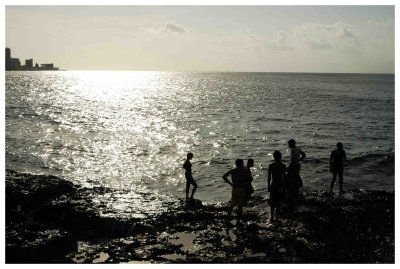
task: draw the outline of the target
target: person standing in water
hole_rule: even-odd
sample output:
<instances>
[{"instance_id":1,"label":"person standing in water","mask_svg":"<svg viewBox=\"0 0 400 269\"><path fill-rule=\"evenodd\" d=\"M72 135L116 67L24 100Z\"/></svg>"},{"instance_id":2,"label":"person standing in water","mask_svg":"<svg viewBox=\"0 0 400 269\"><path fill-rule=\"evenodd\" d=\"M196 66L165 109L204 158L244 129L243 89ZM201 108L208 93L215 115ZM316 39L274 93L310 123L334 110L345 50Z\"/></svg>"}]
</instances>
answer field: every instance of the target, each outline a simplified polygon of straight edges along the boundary
<instances>
[{"instance_id":1,"label":"person standing in water","mask_svg":"<svg viewBox=\"0 0 400 269\"><path fill-rule=\"evenodd\" d=\"M346 158L347 160L345 151L343 149L343 144L339 141L336 146L337 146L337 149L332 151L330 157L330 171L333 175L333 176L330 187L330 192L333 192L333 188L338 175L339 175L339 188L340 192L343 192L343 163Z\"/></svg>"},{"instance_id":2,"label":"person standing in water","mask_svg":"<svg viewBox=\"0 0 400 269\"><path fill-rule=\"evenodd\" d=\"M193 186L192 192L190 198L192 201L195 192L197 188L197 184L194 179L192 175L192 165L190 161L193 157L194 156L193 153L189 152L187 155L187 158L183 165L184 170L185 168L186 187L186 199L189 200L189 197L190 185L194 185Z\"/></svg>"},{"instance_id":3,"label":"person standing in water","mask_svg":"<svg viewBox=\"0 0 400 269\"><path fill-rule=\"evenodd\" d=\"M240 225L240 221L242 216L242 209L246 202L246 193L245 188L249 181L248 174L244 168L244 161L241 159L237 159L235 162L236 168L230 170L221 177L228 183L228 184L232 186L231 199L230 206L228 210L228 219L232 218L231 217L232 211L235 206L239 207L238 208L237 215L237 225ZM230 174L232 182L227 179Z\"/></svg>"},{"instance_id":4,"label":"person standing in water","mask_svg":"<svg viewBox=\"0 0 400 269\"><path fill-rule=\"evenodd\" d=\"M282 154L278 151L273 152L274 162L269 165L268 172L268 190L270 193L271 220L271 223L273 223L275 219L280 216L280 211L281 203L284 199L284 184L286 180L286 165L282 163L281 164ZM275 209L276 211L276 215L274 220Z\"/></svg>"},{"instance_id":5,"label":"person standing in water","mask_svg":"<svg viewBox=\"0 0 400 269\"><path fill-rule=\"evenodd\" d=\"M288 145L291 150L290 153L290 157L291 161L289 167L287 168L288 172L288 191L290 196L297 196L299 192L299 190L303 185L303 183L300 174L300 161L304 159L306 155L300 148L296 147L296 142L293 138L288 141Z\"/></svg>"}]
</instances>

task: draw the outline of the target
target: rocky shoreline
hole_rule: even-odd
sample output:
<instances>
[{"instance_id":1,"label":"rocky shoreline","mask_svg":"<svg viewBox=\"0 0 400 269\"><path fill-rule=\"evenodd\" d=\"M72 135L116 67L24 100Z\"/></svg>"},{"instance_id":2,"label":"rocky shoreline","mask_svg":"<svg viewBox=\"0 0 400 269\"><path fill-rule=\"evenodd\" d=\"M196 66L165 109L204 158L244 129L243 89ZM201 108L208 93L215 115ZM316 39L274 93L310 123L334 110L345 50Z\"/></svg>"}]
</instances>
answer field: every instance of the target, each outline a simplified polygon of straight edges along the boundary
<instances>
[{"instance_id":1,"label":"rocky shoreline","mask_svg":"<svg viewBox=\"0 0 400 269\"><path fill-rule=\"evenodd\" d=\"M22 174L6 169L6 263L394 263L394 193L382 191L348 190L342 195L332 195L323 191L305 193L298 198L286 201L281 218L278 222L270 224L267 197L254 196L244 211L244 225L236 226L236 221L226 221L227 204L203 204L198 200L188 203L182 199L171 198L162 200L147 193L133 195L127 191L103 188L85 188L53 176ZM156 208L147 208L142 212L136 207L132 207L136 202L137 195L142 195L155 203Z\"/></svg>"}]
</instances>

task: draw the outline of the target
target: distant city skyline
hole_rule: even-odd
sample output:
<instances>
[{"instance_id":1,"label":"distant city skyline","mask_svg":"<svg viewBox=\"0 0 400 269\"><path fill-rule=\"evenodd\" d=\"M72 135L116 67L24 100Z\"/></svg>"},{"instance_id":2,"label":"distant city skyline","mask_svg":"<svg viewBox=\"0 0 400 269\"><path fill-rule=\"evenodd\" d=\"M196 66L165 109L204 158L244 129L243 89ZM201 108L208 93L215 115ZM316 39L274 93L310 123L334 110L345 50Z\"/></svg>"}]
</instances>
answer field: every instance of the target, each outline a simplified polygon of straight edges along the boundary
<instances>
[{"instance_id":1,"label":"distant city skyline","mask_svg":"<svg viewBox=\"0 0 400 269\"><path fill-rule=\"evenodd\" d=\"M36 62L35 66L33 63L33 59L25 59L25 65L22 64L21 60L13 55L12 56L12 51L9 47L5 48L5 70L8 71L36 71L47 70L56 71L60 69L56 67L55 68L53 63L40 64L40 65Z\"/></svg>"},{"instance_id":2,"label":"distant city skyline","mask_svg":"<svg viewBox=\"0 0 400 269\"><path fill-rule=\"evenodd\" d=\"M54 62L65 70L121 70L154 71L207 71L260 72L318 72L341 73L394 73L395 61L395 6L252 6L10 6L5 6L5 46L13 49L13 54L22 59L38 58L43 62Z\"/></svg>"}]
</instances>

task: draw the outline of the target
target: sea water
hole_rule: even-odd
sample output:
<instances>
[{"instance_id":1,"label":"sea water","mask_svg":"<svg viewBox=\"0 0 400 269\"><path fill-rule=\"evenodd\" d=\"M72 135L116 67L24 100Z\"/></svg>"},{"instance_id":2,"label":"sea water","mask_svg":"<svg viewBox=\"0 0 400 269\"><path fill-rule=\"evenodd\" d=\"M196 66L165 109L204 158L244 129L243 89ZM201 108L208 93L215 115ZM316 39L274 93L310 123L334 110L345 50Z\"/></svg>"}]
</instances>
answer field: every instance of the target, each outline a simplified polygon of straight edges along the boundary
<instances>
[{"instance_id":1,"label":"sea water","mask_svg":"<svg viewBox=\"0 0 400 269\"><path fill-rule=\"evenodd\" d=\"M347 155L344 176L345 188L394 190L394 74L235 73L161 72L93 72L53 71L49 72L6 72L5 104L6 168L36 174L55 175L86 187L102 186L134 191L141 190L176 197L185 197L185 178L182 166L188 152L193 152L193 175L199 187L194 197L206 202L229 201L230 186L223 181L222 175L233 167L236 159L254 158L253 184L257 194L266 195L268 167L274 150L282 151L284 163L288 164L289 158L288 139L294 139L307 156L302 165L303 190L327 190L332 176L329 172L329 157L337 142L342 142Z\"/></svg>"}]
</instances>

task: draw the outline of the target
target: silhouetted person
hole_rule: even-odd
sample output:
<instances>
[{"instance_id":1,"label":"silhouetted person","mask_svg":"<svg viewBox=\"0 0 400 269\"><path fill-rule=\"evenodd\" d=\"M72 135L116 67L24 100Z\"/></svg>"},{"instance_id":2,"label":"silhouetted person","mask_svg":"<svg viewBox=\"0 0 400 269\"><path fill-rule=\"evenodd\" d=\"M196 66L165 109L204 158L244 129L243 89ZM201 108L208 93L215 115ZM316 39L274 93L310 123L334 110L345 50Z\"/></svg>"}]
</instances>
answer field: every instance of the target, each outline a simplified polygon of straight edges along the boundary
<instances>
[{"instance_id":1,"label":"silhouetted person","mask_svg":"<svg viewBox=\"0 0 400 269\"><path fill-rule=\"evenodd\" d=\"M184 170L185 168L186 187L186 197L187 201L189 199L189 195L190 185L193 185L192 193L191 194L190 199L193 199L194 194L197 188L197 184L194 179L192 175L192 165L190 161L193 157L193 153L189 152L187 155L187 158L183 165Z\"/></svg>"},{"instance_id":2,"label":"silhouetted person","mask_svg":"<svg viewBox=\"0 0 400 269\"><path fill-rule=\"evenodd\" d=\"M339 186L340 192L343 192L343 163L346 158L347 160L345 151L343 149L343 145L340 141L337 144L337 149L332 151L330 157L330 172L334 174L333 175L332 181L330 187L330 191L333 192L333 188L338 174L339 176Z\"/></svg>"},{"instance_id":3,"label":"silhouetted person","mask_svg":"<svg viewBox=\"0 0 400 269\"><path fill-rule=\"evenodd\" d=\"M290 196L297 196L299 192L299 190L303 185L303 183L300 174L300 161L304 159L306 155L302 150L297 147L296 146L296 141L292 139L288 140L288 145L291 150L290 153L290 157L291 161L289 166L287 169L288 187L287 185L288 191Z\"/></svg>"},{"instance_id":4,"label":"silhouetted person","mask_svg":"<svg viewBox=\"0 0 400 269\"><path fill-rule=\"evenodd\" d=\"M249 200L251 197L252 193L254 193L254 189L251 183L252 183L253 179L251 169L254 165L254 160L252 159L248 159L247 163L247 167L246 165L245 169L248 174L248 179L249 181L245 188L246 194L246 200Z\"/></svg>"},{"instance_id":5,"label":"silhouetted person","mask_svg":"<svg viewBox=\"0 0 400 269\"><path fill-rule=\"evenodd\" d=\"M271 222L274 222L274 212L276 208L276 218L280 217L280 211L281 203L284 199L284 184L286 180L286 165L282 163L281 164L282 154L278 151L273 152L274 162L269 165L268 172L268 190L270 193L271 220Z\"/></svg>"},{"instance_id":6,"label":"silhouetted person","mask_svg":"<svg viewBox=\"0 0 400 269\"><path fill-rule=\"evenodd\" d=\"M239 207L238 208L237 215L237 225L239 225L242 214L242 209L246 202L246 193L245 188L249 181L248 174L244 168L244 161L241 159L237 159L235 162L236 168L230 170L221 177L228 183L228 184L232 186L232 192L230 206L228 210L228 219L232 218L231 217L232 211L235 206ZM231 183L228 179L229 174L231 177L232 181Z\"/></svg>"}]
</instances>

